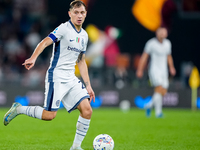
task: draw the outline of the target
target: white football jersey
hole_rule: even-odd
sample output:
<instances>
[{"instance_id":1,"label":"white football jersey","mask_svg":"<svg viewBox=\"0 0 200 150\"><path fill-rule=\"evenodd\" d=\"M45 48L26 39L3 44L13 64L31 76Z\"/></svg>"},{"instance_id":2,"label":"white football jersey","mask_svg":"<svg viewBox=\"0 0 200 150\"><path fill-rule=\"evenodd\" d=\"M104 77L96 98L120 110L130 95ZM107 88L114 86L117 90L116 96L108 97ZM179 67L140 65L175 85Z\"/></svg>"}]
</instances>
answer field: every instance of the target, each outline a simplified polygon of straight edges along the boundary
<instances>
[{"instance_id":1,"label":"white football jersey","mask_svg":"<svg viewBox=\"0 0 200 150\"><path fill-rule=\"evenodd\" d=\"M70 20L64 23L63 23L59 26L52 32L48 35L54 42L51 60L50 63L49 69L47 70L45 82L68 82L74 80L75 76L74 71L75 73L75 68L76 62L80 53L85 53L86 51L87 44L88 40L88 35L85 30L81 28L82 29L78 32L75 27Z\"/></svg>"},{"instance_id":2,"label":"white football jersey","mask_svg":"<svg viewBox=\"0 0 200 150\"><path fill-rule=\"evenodd\" d=\"M168 65L167 58L171 53L171 43L168 39L164 39L162 43L161 43L156 39L158 38L153 38L149 40L148 40L145 46L144 51L150 55L150 61L149 72L155 73L157 74L168 75Z\"/></svg>"}]
</instances>

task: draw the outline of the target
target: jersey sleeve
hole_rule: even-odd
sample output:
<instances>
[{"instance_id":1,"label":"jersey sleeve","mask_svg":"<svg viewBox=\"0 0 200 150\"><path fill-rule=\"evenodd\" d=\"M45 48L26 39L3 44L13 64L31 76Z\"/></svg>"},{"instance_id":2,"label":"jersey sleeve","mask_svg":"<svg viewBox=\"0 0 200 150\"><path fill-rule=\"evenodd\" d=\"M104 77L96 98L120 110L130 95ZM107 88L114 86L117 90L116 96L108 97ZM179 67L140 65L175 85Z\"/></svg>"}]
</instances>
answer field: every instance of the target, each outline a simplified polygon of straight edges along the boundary
<instances>
[{"instance_id":1,"label":"jersey sleeve","mask_svg":"<svg viewBox=\"0 0 200 150\"><path fill-rule=\"evenodd\" d=\"M148 54L152 53L151 52L151 42L149 41L147 41L146 45L145 43L144 52L146 52Z\"/></svg>"},{"instance_id":2,"label":"jersey sleeve","mask_svg":"<svg viewBox=\"0 0 200 150\"><path fill-rule=\"evenodd\" d=\"M60 40L62 37L64 33L64 24L62 24L59 26L55 29L53 29L55 30L51 32L48 37L50 37L54 43L55 42L60 41Z\"/></svg>"},{"instance_id":3,"label":"jersey sleeve","mask_svg":"<svg viewBox=\"0 0 200 150\"><path fill-rule=\"evenodd\" d=\"M88 34L85 39L85 43L83 39L82 43L83 41L83 49L81 53L86 53L87 46L88 42Z\"/></svg>"},{"instance_id":4,"label":"jersey sleeve","mask_svg":"<svg viewBox=\"0 0 200 150\"><path fill-rule=\"evenodd\" d=\"M170 41L168 42L169 44L169 48L168 55L171 55L172 47L172 45Z\"/></svg>"}]
</instances>

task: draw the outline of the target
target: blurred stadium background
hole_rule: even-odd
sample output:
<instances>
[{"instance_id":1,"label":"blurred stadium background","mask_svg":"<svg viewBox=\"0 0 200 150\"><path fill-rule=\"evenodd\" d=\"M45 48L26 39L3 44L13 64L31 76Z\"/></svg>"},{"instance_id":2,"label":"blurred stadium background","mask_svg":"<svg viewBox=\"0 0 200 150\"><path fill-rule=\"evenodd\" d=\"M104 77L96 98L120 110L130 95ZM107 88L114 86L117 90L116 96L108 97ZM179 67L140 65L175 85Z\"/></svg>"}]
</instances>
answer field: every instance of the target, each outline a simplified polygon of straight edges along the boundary
<instances>
[{"instance_id":1,"label":"blurred stadium background","mask_svg":"<svg viewBox=\"0 0 200 150\"><path fill-rule=\"evenodd\" d=\"M169 91L163 100L164 107L177 108L191 108L191 90L188 82L192 70L194 66L200 69L200 61L198 57L200 54L199 38L200 40L200 0L128 0L124 1L116 0L82 0L88 5L88 12L86 20L83 27L88 32L89 36L88 50L86 54L91 82L97 97L98 104L93 104L95 108L102 104L102 106L118 106L122 100L129 100L132 107L142 107L141 104L150 97L154 89L150 86L146 70L143 79L138 80L135 76L138 61L142 52L146 41L154 36L154 32L157 27L161 25L166 27L169 31L169 38L172 43L172 55L177 73L174 78L170 77L170 86ZM36 0L32 1L22 0L0 0L0 107L10 107L14 101L19 101L26 105L43 105L44 94L44 82L45 74L49 64L49 59L53 50L51 46L45 49L38 59L34 68L29 71L25 70L22 64L32 53L37 44L61 23L69 20L68 13L68 6L72 0ZM200 110L200 99L197 95L197 105ZM76 69L76 75L79 76L79 71Z\"/></svg>"}]
</instances>

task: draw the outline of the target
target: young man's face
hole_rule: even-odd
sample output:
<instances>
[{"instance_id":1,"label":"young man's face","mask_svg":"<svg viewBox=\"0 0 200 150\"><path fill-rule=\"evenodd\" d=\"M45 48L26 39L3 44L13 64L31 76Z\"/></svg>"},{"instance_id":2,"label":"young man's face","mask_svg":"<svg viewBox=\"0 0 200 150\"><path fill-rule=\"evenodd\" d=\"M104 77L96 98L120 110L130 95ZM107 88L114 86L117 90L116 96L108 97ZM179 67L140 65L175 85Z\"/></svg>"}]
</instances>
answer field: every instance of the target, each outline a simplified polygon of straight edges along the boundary
<instances>
[{"instance_id":1,"label":"young man's face","mask_svg":"<svg viewBox=\"0 0 200 150\"><path fill-rule=\"evenodd\" d=\"M85 9L86 8L82 5L83 6L73 8L73 9L69 11L69 15L73 24L75 24L77 26L81 26L83 23L85 19L87 12Z\"/></svg>"},{"instance_id":2,"label":"young man's face","mask_svg":"<svg viewBox=\"0 0 200 150\"><path fill-rule=\"evenodd\" d=\"M168 35L167 30L165 28L161 28L157 30L156 34L157 38L162 39L166 38Z\"/></svg>"}]
</instances>

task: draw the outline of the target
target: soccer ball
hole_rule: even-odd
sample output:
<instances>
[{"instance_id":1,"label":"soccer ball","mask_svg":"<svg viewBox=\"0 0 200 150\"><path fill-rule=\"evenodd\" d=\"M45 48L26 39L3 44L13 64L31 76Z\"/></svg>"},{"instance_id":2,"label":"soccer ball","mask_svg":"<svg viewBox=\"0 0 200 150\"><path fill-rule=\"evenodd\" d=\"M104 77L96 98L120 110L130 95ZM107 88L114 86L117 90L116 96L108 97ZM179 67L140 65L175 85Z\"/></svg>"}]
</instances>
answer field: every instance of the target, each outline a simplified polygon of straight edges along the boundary
<instances>
[{"instance_id":1,"label":"soccer ball","mask_svg":"<svg viewBox=\"0 0 200 150\"><path fill-rule=\"evenodd\" d=\"M110 136L106 134L101 134L97 136L96 136L93 142L93 146L94 150L113 150L114 146L114 141L111 136Z\"/></svg>"}]
</instances>

